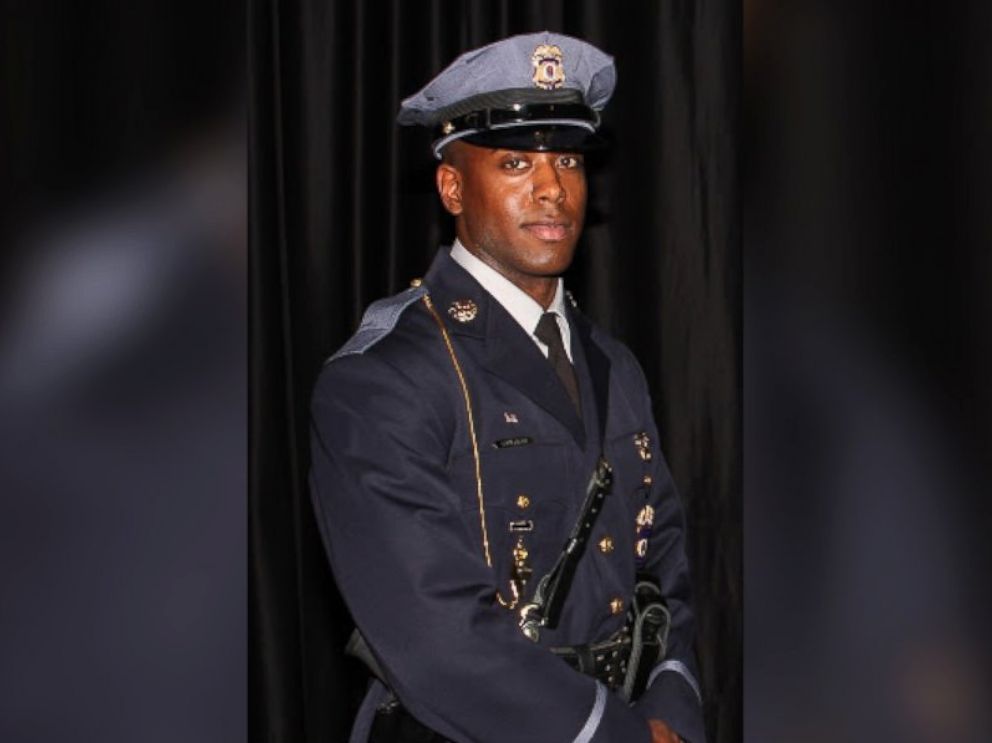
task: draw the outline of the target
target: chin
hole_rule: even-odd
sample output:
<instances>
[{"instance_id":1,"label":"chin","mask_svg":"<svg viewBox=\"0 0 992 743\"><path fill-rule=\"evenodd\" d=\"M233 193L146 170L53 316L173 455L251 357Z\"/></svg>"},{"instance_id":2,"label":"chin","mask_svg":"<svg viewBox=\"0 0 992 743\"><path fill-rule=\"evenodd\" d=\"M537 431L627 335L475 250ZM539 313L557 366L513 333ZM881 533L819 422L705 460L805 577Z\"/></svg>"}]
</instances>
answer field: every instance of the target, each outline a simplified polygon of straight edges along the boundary
<instances>
[{"instance_id":1,"label":"chin","mask_svg":"<svg viewBox=\"0 0 992 743\"><path fill-rule=\"evenodd\" d=\"M542 276L558 276L568 269L572 262L574 254L574 247L562 246L547 251L540 259L529 262L532 274Z\"/></svg>"}]
</instances>

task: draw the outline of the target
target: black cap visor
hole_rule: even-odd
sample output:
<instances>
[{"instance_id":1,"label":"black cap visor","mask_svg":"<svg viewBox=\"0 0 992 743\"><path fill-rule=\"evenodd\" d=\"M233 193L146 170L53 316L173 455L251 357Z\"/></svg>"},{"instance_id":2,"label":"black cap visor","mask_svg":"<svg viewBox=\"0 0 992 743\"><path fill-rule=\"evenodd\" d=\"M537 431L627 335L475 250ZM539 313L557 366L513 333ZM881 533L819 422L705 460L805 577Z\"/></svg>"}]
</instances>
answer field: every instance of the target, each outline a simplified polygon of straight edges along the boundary
<instances>
[{"instance_id":1,"label":"black cap visor","mask_svg":"<svg viewBox=\"0 0 992 743\"><path fill-rule=\"evenodd\" d=\"M600 148L605 144L603 138L583 127L557 124L546 125L532 124L485 130L463 136L458 138L471 144L492 148L526 151L585 152Z\"/></svg>"},{"instance_id":2,"label":"black cap visor","mask_svg":"<svg viewBox=\"0 0 992 743\"><path fill-rule=\"evenodd\" d=\"M538 103L500 101L503 105L475 109L461 115L441 121L435 131L436 138L433 146L436 156L449 142L459 139L482 146L533 151L585 151L601 146L602 140L594 133L599 124L599 113L584 104L568 100Z\"/></svg>"}]
</instances>

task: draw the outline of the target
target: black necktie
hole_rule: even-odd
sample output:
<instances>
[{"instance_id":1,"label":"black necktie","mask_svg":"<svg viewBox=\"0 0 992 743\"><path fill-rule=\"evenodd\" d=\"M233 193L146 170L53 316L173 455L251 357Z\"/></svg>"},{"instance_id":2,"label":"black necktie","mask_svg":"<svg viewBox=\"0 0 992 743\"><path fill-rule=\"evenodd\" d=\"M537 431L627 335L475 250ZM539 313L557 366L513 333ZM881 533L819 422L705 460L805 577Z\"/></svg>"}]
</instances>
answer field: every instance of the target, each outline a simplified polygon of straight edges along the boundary
<instances>
[{"instance_id":1,"label":"black necktie","mask_svg":"<svg viewBox=\"0 0 992 743\"><path fill-rule=\"evenodd\" d=\"M580 401L575 373L565 350L560 330L555 313L549 312L543 314L534 332L535 336L549 348L548 359L565 388L575 407L577 413L581 414Z\"/></svg>"}]
</instances>

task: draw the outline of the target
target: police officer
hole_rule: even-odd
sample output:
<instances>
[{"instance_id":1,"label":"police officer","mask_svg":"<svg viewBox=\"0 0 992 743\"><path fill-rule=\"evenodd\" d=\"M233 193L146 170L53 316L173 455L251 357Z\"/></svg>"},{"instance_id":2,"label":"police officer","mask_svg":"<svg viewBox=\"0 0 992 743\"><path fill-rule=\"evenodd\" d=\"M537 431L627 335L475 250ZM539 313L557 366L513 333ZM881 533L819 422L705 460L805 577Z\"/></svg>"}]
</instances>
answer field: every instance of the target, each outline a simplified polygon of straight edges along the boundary
<instances>
[{"instance_id":1,"label":"police officer","mask_svg":"<svg viewBox=\"0 0 992 743\"><path fill-rule=\"evenodd\" d=\"M430 740L463 743L643 743L681 740L704 743L681 506L658 440L644 375L628 349L586 320L566 295L560 276L570 264L583 224L587 193L583 159L617 79L612 58L581 40L547 32L509 38L464 54L400 107L399 122L435 128L436 187L446 210L454 216L457 240L439 251L427 274L398 295L372 303L355 335L325 364L313 396L311 493L335 579L359 629L352 647L376 673L352 731L352 743L392 743Z\"/></svg>"}]
</instances>

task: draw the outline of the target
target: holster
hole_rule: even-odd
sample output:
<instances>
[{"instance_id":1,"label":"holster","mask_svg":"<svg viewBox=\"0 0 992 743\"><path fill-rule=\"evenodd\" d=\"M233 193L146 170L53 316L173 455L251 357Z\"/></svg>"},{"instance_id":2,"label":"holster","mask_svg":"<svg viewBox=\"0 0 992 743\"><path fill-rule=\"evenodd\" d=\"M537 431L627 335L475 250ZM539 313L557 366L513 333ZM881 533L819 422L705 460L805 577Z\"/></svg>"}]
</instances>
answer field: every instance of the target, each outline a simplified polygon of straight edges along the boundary
<instances>
[{"instance_id":1,"label":"holster","mask_svg":"<svg viewBox=\"0 0 992 743\"><path fill-rule=\"evenodd\" d=\"M665 656L670 625L670 615L662 599L660 589L654 581L646 578L638 580L628 613L625 626L607 640L585 645L551 648L552 652L578 671L596 678L618 693L628 702L635 701L643 694L652 669Z\"/></svg>"},{"instance_id":2,"label":"holster","mask_svg":"<svg viewBox=\"0 0 992 743\"><path fill-rule=\"evenodd\" d=\"M665 656L670 625L670 614L663 602L660 589L653 580L640 578L637 582L624 627L605 641L585 645L551 648L551 652L579 671L598 679L629 702L636 701L644 692L651 670ZM418 722L392 697L378 709L369 743L448 743L447 739ZM346 652L363 661L372 673L385 683L384 675L357 628L349 641Z\"/></svg>"}]
</instances>

